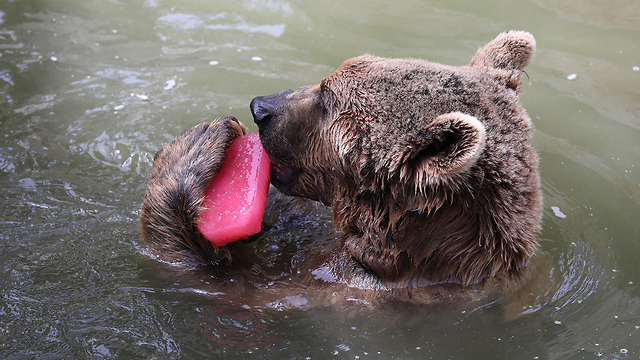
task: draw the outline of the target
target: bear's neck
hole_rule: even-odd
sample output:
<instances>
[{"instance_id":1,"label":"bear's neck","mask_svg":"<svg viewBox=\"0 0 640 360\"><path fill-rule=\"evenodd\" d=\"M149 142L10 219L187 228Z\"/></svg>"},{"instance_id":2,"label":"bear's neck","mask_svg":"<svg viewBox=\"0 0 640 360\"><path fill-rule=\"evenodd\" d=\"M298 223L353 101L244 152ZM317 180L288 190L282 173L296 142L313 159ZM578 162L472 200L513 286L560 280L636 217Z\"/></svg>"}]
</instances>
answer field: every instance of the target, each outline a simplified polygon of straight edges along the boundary
<instances>
[{"instance_id":1,"label":"bear's neck","mask_svg":"<svg viewBox=\"0 0 640 360\"><path fill-rule=\"evenodd\" d=\"M526 265L536 246L523 246L503 238L500 228L493 217L483 217L481 209L457 198L430 212L406 211L399 214L399 210L380 207L380 199L366 199L362 197L341 197L342 200L334 202L334 215L339 244L338 252L343 259L348 258L352 263L343 269L362 267L361 273L376 277L386 287L409 287L443 283L476 284L490 277L517 275ZM349 283L352 270L338 270L344 281Z\"/></svg>"}]
</instances>

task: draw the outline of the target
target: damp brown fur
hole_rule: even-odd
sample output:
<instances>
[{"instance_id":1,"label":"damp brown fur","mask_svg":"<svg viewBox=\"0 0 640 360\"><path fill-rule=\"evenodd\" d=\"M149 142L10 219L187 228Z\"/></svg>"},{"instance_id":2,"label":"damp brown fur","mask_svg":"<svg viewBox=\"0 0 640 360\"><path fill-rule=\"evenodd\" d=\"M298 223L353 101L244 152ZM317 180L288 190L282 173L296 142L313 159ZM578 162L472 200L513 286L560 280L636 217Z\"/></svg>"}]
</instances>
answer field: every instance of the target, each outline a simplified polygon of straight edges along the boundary
<instances>
[{"instance_id":1,"label":"damp brown fur","mask_svg":"<svg viewBox=\"0 0 640 360\"><path fill-rule=\"evenodd\" d=\"M247 131L234 117L230 117L210 124L204 123L189 129L156 153L141 211L141 230L143 238L156 255L168 262L196 260L215 263L229 257L230 253L228 248L216 248L200 233L197 227L201 206L207 186L220 170L227 150L234 139Z\"/></svg>"},{"instance_id":2,"label":"damp brown fur","mask_svg":"<svg viewBox=\"0 0 640 360\"><path fill-rule=\"evenodd\" d=\"M518 276L536 250L542 203L537 166L538 158L530 143L531 120L518 102L521 74L535 53L535 41L529 33L509 32L499 36L475 55L469 66L453 67L420 60L383 58L367 55L348 60L319 84L254 100L253 109L265 149L275 163L287 171L274 184L284 193L318 200L333 208L339 244L332 269L335 276L353 286L379 288L410 287L441 283L477 284L489 278Z\"/></svg>"},{"instance_id":3,"label":"damp brown fur","mask_svg":"<svg viewBox=\"0 0 640 360\"><path fill-rule=\"evenodd\" d=\"M503 33L477 52L468 66L456 67L412 59L390 59L366 55L348 60L318 84L255 99L250 106L264 146L273 163L272 182L282 194L320 201L332 209L338 239L331 254L313 261L338 282L356 288L378 290L421 288L436 284L477 285L495 279L517 280L536 250L536 233L540 228L542 201L537 168L538 158L530 143L531 120L518 102L521 75L535 54L535 39L526 32ZM184 257L200 259L212 264L228 258L237 247L215 248L198 233L196 223L204 190L212 177L216 175L229 144L238 134L234 129L235 119L226 119L218 123L201 125L186 132L156 155L141 214L143 237L150 247L170 260ZM303 208L294 200L292 207ZM281 194L275 196L284 204Z\"/></svg>"}]
</instances>

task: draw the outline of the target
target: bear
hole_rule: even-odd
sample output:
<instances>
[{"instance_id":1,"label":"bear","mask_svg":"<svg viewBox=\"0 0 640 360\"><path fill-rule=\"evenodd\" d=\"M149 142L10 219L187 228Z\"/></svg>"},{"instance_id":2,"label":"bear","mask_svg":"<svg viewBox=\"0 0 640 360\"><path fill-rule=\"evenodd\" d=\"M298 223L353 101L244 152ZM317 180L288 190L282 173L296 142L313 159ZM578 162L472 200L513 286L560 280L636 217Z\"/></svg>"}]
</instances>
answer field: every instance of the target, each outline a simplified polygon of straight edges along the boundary
<instances>
[{"instance_id":1,"label":"bear","mask_svg":"<svg viewBox=\"0 0 640 360\"><path fill-rule=\"evenodd\" d=\"M306 268L295 282L329 287L333 293L360 291L386 298L434 299L433 294L468 293L482 288L515 286L523 277L538 248L537 233L541 230L542 202L537 154L531 144L532 121L519 102L522 74L534 57L537 42L528 32L510 31L501 34L476 52L467 66L450 66L417 59L397 59L364 55L348 60L317 84L254 98L249 106L263 146L272 163L271 185L262 233L222 247L215 247L198 232L196 224L206 187L219 170L231 141L248 131L234 116L195 126L164 146L155 156L140 215L142 236L148 249L167 261L191 261L218 273L251 266L248 246L280 218L324 208L332 215L335 236L330 244L306 255Z\"/></svg>"}]
</instances>

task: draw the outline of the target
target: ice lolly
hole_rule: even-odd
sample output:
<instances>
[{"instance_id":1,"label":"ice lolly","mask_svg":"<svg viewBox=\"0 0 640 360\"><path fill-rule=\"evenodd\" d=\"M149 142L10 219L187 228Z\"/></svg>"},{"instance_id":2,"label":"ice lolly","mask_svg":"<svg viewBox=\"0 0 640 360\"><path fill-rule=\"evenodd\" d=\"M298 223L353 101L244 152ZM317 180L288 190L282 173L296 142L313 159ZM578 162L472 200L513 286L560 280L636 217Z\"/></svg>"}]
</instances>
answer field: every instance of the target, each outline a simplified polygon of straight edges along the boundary
<instances>
[{"instance_id":1,"label":"ice lolly","mask_svg":"<svg viewBox=\"0 0 640 360\"><path fill-rule=\"evenodd\" d=\"M258 132L237 137L230 146L225 156L223 165L219 173L212 181L206 190L198 224L199 231L215 246L219 247L260 232L269 188L271 163L260 141Z\"/></svg>"}]
</instances>

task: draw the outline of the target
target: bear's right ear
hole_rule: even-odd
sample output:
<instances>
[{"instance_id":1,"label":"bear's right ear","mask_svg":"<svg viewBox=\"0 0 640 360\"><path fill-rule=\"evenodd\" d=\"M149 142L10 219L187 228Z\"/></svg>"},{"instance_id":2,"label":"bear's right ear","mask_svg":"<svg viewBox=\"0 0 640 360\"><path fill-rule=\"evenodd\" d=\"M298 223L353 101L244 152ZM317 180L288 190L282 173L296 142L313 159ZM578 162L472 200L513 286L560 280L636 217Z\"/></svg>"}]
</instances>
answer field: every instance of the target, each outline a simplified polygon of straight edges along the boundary
<instances>
[{"instance_id":1,"label":"bear's right ear","mask_svg":"<svg viewBox=\"0 0 640 360\"><path fill-rule=\"evenodd\" d=\"M456 186L450 183L456 176L464 173L475 164L484 149L485 143L485 126L478 120L472 116L458 112L453 112L438 117L431 123L419 132L412 144L404 155L400 171L400 180L404 183L414 183L416 191L424 193L428 186L446 184Z\"/></svg>"}]
</instances>

